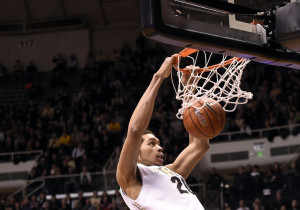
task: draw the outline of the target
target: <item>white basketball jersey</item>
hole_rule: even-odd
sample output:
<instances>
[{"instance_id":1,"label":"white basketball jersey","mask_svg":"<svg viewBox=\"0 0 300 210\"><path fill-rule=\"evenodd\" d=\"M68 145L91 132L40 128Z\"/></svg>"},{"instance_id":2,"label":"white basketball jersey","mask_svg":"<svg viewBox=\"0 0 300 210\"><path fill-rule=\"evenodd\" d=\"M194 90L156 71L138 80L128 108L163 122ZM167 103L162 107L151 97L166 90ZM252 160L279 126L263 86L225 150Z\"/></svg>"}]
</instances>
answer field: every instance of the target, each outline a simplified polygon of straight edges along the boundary
<instances>
[{"instance_id":1,"label":"white basketball jersey","mask_svg":"<svg viewBox=\"0 0 300 210\"><path fill-rule=\"evenodd\" d=\"M193 193L187 185L183 177L171 170L164 166L145 166L141 164L137 164L138 168L140 172L142 179L142 186L141 191L137 199L133 200L127 196L125 192L121 189L121 194L125 202L131 210L197 210L205 210L201 204L198 199Z\"/></svg>"}]
</instances>

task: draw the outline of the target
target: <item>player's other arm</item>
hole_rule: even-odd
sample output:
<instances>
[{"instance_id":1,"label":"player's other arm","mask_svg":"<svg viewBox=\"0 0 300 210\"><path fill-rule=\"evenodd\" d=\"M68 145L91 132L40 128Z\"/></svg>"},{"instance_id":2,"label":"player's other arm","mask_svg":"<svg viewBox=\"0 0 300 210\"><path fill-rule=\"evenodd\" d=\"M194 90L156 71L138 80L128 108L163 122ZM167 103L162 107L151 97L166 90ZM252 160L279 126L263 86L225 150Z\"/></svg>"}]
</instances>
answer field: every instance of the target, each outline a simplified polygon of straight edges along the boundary
<instances>
[{"instance_id":1,"label":"player's other arm","mask_svg":"<svg viewBox=\"0 0 300 210\"><path fill-rule=\"evenodd\" d=\"M164 79L170 75L172 63L175 55L174 56L166 58L164 62L160 68L153 76L152 80L139 102L132 115L129 123L127 135L121 152L120 157L117 168L116 176L118 184L126 191L126 187L127 188L135 184L137 178L136 173L137 165L137 161L142 140L142 136L144 132L147 128L149 124L153 110L154 103L159 89Z\"/></svg>"},{"instance_id":2,"label":"player's other arm","mask_svg":"<svg viewBox=\"0 0 300 210\"><path fill-rule=\"evenodd\" d=\"M209 140L201 140L189 135L189 144L179 155L172 164L166 166L177 173L181 175L186 179L190 174L194 168L203 157L209 148Z\"/></svg>"}]
</instances>

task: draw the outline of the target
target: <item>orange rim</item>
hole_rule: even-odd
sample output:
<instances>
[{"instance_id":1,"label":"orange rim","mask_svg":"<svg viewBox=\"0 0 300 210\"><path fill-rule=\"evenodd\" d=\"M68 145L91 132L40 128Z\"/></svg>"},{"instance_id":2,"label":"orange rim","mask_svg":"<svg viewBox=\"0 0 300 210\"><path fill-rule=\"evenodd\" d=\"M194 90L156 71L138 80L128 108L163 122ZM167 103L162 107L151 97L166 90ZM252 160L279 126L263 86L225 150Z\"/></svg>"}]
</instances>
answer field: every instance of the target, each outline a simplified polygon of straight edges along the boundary
<instances>
[{"instance_id":1,"label":"orange rim","mask_svg":"<svg viewBox=\"0 0 300 210\"><path fill-rule=\"evenodd\" d=\"M178 68L178 61L180 62L181 57L186 57L198 51L200 51L195 49L189 48L185 48L185 49L181 51L178 55L176 59L174 59L173 66L178 72L178 70L186 74L188 74L190 73L189 69L185 68ZM207 66L206 68L202 68L198 67L195 69L199 72L197 73L212 71L210 70L217 69L218 69L224 66L228 66L229 65L235 60L239 62L241 62L246 59L235 57L232 58L227 60L221 65L220 63L215 65Z\"/></svg>"}]
</instances>

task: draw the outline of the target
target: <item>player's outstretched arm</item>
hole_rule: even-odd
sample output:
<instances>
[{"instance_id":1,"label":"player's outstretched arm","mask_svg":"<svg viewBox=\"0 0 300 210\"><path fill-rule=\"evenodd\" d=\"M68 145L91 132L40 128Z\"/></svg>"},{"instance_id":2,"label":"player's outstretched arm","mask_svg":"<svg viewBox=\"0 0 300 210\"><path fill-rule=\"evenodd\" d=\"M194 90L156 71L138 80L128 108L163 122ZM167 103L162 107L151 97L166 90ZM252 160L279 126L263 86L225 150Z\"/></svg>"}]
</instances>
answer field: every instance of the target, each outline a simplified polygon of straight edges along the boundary
<instances>
[{"instance_id":1,"label":"player's outstretched arm","mask_svg":"<svg viewBox=\"0 0 300 210\"><path fill-rule=\"evenodd\" d=\"M167 167L181 175L186 179L190 174L199 161L200 161L206 152L209 148L209 140L206 140L198 139L190 135L189 136L189 144L179 155L172 164L168 165L167 166ZM198 83L199 78L196 78L190 77L190 74L184 74L182 78L182 82L184 85ZM195 88L194 86L190 86L184 91L188 91L195 92Z\"/></svg>"},{"instance_id":2,"label":"player's outstretched arm","mask_svg":"<svg viewBox=\"0 0 300 210\"><path fill-rule=\"evenodd\" d=\"M137 177L136 174L137 165L137 161L142 140L142 136L149 124L153 110L154 103L159 89L164 79L168 77L171 71L173 60L176 55L172 55L174 56L166 58L159 70L154 74L152 79L148 87L139 102L132 115L129 123L127 135L121 152L116 174L117 181L123 190L135 183Z\"/></svg>"}]
</instances>

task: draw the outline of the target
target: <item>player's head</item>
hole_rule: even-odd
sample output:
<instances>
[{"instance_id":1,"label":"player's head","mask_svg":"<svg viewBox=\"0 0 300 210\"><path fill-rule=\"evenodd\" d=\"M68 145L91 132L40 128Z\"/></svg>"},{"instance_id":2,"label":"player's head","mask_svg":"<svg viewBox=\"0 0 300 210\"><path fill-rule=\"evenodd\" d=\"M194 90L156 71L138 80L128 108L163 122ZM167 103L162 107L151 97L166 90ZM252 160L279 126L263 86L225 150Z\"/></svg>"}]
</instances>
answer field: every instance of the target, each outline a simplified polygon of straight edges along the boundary
<instances>
[{"instance_id":1,"label":"player's head","mask_svg":"<svg viewBox=\"0 0 300 210\"><path fill-rule=\"evenodd\" d=\"M146 130L143 135L142 138L142 143L140 148L140 152L138 158L138 162L148 166L153 165L163 165L163 159L162 146L161 148L159 139L151 132L152 131Z\"/></svg>"}]
</instances>

